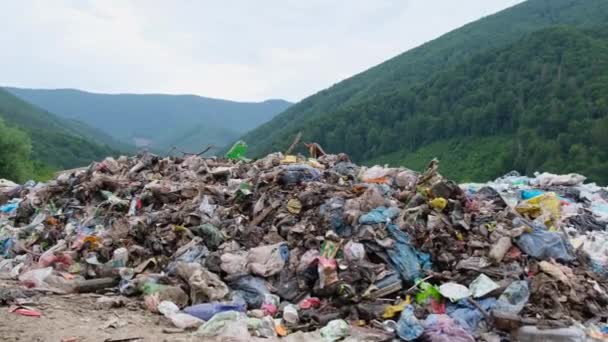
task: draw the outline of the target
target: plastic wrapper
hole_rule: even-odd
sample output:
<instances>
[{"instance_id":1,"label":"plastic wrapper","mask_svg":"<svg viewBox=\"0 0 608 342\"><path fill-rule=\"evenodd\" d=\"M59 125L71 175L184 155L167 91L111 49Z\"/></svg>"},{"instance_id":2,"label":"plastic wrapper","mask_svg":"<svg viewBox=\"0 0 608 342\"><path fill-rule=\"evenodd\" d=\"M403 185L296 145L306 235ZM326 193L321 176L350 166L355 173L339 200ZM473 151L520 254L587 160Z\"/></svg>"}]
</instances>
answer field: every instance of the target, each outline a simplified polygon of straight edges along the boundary
<instances>
[{"instance_id":1,"label":"plastic wrapper","mask_svg":"<svg viewBox=\"0 0 608 342\"><path fill-rule=\"evenodd\" d=\"M503 293L499 298L494 306L494 310L508 313L517 314L522 310L527 302L528 302L530 293L529 292L528 283L525 281L515 281L508 286Z\"/></svg>"}]
</instances>

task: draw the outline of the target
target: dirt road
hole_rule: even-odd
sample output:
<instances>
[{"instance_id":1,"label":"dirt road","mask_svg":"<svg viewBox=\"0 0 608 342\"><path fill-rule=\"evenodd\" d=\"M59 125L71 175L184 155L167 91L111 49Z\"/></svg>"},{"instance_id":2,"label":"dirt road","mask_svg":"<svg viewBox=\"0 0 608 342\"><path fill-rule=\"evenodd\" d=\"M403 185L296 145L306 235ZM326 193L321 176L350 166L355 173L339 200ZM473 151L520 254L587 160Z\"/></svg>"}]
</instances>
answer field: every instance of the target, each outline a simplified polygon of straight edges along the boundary
<instances>
[{"instance_id":1,"label":"dirt road","mask_svg":"<svg viewBox=\"0 0 608 342\"><path fill-rule=\"evenodd\" d=\"M25 305L41 313L41 317L29 317L9 312L9 305L0 306L0 341L47 342L82 342L117 341L126 342L128 338L141 338L133 341L169 341L184 342L198 340L185 332L172 334L164 333L163 329L170 328L171 324L162 317L145 311L141 306L141 301L126 299L124 306L116 308L102 308L96 302L101 295L88 294L68 295L52 295L40 294L28 299L32 302ZM2 282L0 288L6 288L17 287L16 283Z\"/></svg>"}]
</instances>

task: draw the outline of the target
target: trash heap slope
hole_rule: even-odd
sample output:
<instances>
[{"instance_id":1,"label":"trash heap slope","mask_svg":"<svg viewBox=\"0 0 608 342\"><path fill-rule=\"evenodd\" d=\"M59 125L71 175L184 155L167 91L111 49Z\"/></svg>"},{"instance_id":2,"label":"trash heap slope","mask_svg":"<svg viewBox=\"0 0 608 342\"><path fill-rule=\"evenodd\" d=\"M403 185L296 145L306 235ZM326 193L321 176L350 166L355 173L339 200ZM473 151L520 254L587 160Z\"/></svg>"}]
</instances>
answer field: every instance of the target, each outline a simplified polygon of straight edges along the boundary
<instances>
[{"instance_id":1,"label":"trash heap slope","mask_svg":"<svg viewBox=\"0 0 608 342\"><path fill-rule=\"evenodd\" d=\"M608 189L584 182L584 176L539 174L533 179L513 173L486 184L457 184L439 175L435 159L422 174L403 168L363 167L353 164L345 154L309 159L275 153L253 162L222 159L205 159L197 156L161 158L152 154L106 159L87 168L63 174L48 183L18 185L2 179L0 187L0 277L18 279L23 286L53 293L85 292L111 288L117 296L141 296L148 310L161 313L178 328L197 328L196 336L271 337L297 334L311 340L364 340L453 338L460 341L489 340L518 333L521 338L546 334L533 327L569 328L558 333L600 336L606 327L608 257L607 253ZM3 302L11 302L10 296L3 295Z\"/></svg>"}]
</instances>

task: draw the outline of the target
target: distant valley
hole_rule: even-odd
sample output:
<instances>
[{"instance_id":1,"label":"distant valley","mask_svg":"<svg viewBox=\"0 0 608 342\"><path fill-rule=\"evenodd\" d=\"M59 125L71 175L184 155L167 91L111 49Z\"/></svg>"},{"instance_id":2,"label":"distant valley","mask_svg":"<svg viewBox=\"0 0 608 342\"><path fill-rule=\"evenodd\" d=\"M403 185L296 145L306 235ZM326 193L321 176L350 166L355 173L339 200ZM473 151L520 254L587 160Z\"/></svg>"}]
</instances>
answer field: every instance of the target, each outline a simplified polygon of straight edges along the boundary
<instances>
[{"instance_id":1,"label":"distant valley","mask_svg":"<svg viewBox=\"0 0 608 342\"><path fill-rule=\"evenodd\" d=\"M160 153L168 151L173 148L178 151L199 152L211 144L219 148L229 144L248 131L266 122L289 107L291 103L281 100L269 100L261 102L239 102L208 98L192 95L136 94L100 94L71 89L29 89L6 87L6 90L21 99L63 118L77 120L102 132L113 139L125 145L129 145L139 148L147 148ZM112 145L107 139L104 143Z\"/></svg>"}]
</instances>

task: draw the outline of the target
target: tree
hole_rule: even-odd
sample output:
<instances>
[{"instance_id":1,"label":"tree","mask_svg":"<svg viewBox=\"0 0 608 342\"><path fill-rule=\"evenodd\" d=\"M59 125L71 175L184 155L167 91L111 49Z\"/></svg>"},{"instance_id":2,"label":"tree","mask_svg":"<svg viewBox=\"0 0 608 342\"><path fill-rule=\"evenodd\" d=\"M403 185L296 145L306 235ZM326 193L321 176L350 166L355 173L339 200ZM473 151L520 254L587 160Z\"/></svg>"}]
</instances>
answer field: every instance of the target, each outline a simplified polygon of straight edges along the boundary
<instances>
[{"instance_id":1,"label":"tree","mask_svg":"<svg viewBox=\"0 0 608 342\"><path fill-rule=\"evenodd\" d=\"M0 178L6 178L18 182L22 182L33 176L33 164L30 158L31 152L31 145L29 137L19 129L7 126L0 118Z\"/></svg>"}]
</instances>

